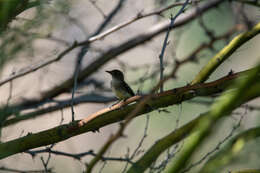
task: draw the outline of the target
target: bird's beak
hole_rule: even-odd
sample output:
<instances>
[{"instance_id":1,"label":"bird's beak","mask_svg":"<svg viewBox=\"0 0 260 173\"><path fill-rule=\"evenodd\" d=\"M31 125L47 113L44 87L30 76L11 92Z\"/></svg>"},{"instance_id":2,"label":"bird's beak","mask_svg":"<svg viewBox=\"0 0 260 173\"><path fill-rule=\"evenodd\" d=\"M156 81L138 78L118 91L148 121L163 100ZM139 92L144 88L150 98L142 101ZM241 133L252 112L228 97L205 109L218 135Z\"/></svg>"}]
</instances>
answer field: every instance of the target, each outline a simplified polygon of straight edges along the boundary
<instances>
[{"instance_id":1,"label":"bird's beak","mask_svg":"<svg viewBox=\"0 0 260 173\"><path fill-rule=\"evenodd\" d=\"M111 71L105 71L110 74L111 74Z\"/></svg>"}]
</instances>

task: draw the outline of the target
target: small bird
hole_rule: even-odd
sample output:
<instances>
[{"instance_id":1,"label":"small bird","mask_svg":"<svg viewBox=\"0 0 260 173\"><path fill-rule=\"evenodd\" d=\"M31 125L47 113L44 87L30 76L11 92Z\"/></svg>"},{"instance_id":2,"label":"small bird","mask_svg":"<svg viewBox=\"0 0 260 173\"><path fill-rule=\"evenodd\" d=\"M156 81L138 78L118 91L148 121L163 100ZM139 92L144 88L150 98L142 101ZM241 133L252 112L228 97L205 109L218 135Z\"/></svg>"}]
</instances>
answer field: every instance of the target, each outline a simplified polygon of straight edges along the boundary
<instances>
[{"instance_id":1,"label":"small bird","mask_svg":"<svg viewBox=\"0 0 260 173\"><path fill-rule=\"evenodd\" d=\"M111 71L105 71L110 74L111 74L112 78L111 82L111 86L112 90L116 96L119 100L123 100L125 101L126 99L131 97L135 95L133 91L129 86L124 80L124 74L119 70L116 69Z\"/></svg>"}]
</instances>

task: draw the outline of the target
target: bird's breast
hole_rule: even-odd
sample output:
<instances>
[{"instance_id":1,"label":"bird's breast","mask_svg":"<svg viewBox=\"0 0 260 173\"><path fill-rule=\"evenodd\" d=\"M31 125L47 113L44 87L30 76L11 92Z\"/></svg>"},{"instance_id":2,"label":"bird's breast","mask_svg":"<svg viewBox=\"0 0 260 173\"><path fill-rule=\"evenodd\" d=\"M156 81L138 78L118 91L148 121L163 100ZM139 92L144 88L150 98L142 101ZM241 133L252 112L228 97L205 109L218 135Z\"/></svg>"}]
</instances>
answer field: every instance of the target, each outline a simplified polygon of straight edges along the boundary
<instances>
[{"instance_id":1,"label":"bird's breast","mask_svg":"<svg viewBox=\"0 0 260 173\"><path fill-rule=\"evenodd\" d=\"M131 97L131 96L124 87L124 83L116 80L112 80L111 82L111 86L112 90L115 94L117 98L121 100L126 99L130 97Z\"/></svg>"}]
</instances>

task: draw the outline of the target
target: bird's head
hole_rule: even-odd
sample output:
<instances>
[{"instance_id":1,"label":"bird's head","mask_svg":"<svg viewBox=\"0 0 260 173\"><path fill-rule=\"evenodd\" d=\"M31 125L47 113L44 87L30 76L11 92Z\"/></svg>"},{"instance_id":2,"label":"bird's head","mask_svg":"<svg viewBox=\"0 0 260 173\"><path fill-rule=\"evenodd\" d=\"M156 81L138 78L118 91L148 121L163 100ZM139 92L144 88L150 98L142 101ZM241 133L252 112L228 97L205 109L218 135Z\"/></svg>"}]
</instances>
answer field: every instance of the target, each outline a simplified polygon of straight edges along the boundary
<instances>
[{"instance_id":1,"label":"bird's head","mask_svg":"<svg viewBox=\"0 0 260 173\"><path fill-rule=\"evenodd\" d=\"M112 77L120 80L124 80L124 76L122 72L120 70L114 69L116 70L106 71L106 72L112 75Z\"/></svg>"}]
</instances>

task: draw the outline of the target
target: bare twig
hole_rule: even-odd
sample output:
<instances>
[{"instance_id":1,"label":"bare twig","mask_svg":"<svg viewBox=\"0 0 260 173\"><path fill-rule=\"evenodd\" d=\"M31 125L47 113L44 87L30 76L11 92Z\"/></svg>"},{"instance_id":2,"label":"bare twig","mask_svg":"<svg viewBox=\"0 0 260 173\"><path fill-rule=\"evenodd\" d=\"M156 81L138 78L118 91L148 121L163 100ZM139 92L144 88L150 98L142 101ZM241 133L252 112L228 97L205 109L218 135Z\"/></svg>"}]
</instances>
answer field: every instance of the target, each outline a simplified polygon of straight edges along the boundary
<instances>
[{"instance_id":1,"label":"bare twig","mask_svg":"<svg viewBox=\"0 0 260 173\"><path fill-rule=\"evenodd\" d=\"M72 121L72 123L75 119L74 114L75 114L74 109L74 95L77 88L77 83L78 75L80 71L82 62L82 60L84 56L87 51L87 47L84 47L84 50L81 51L79 57L78 55L77 60L74 73L74 83L72 91L71 104ZM84 55L81 55L82 54Z\"/></svg>"},{"instance_id":2,"label":"bare twig","mask_svg":"<svg viewBox=\"0 0 260 173\"><path fill-rule=\"evenodd\" d=\"M9 89L9 94L7 100L6 106L8 107L9 104L12 98L13 86L13 82L11 79Z\"/></svg>"},{"instance_id":3,"label":"bare twig","mask_svg":"<svg viewBox=\"0 0 260 173\"><path fill-rule=\"evenodd\" d=\"M138 153L138 152L142 145L144 141L147 136L147 132L149 123L149 115L146 115L146 121L144 129L143 135L141 139L138 144L138 145L135 149L131 156L130 157L131 161Z\"/></svg>"},{"instance_id":4,"label":"bare twig","mask_svg":"<svg viewBox=\"0 0 260 173\"><path fill-rule=\"evenodd\" d=\"M86 164L87 168L86 173L91 173L92 171L92 170L98 161L101 160L104 154L111 145L112 144L116 141L118 137L117 135L123 135L121 134L117 134L115 135L111 135L107 142L104 144L97 154L96 157L95 157L91 160L89 164Z\"/></svg>"},{"instance_id":5,"label":"bare twig","mask_svg":"<svg viewBox=\"0 0 260 173\"><path fill-rule=\"evenodd\" d=\"M154 170L152 171L157 170L155 171L159 173L161 172L165 169L167 165L171 160L173 157L174 159L174 156L180 152L184 143L183 141L181 145L177 144L174 146L173 147L172 152L170 147L167 151L167 153L165 159L158 164L158 166L152 166L151 165L150 170Z\"/></svg>"},{"instance_id":6,"label":"bare twig","mask_svg":"<svg viewBox=\"0 0 260 173\"><path fill-rule=\"evenodd\" d=\"M104 32L89 39L90 42L102 39L106 36L126 26L141 19L155 15L162 15L160 14L174 7L181 6L185 4L187 2L175 2L163 8L158 10L154 10L153 12L145 13L143 14L140 12L134 17L111 28ZM196 1L198 2L201 0Z\"/></svg>"},{"instance_id":7,"label":"bare twig","mask_svg":"<svg viewBox=\"0 0 260 173\"><path fill-rule=\"evenodd\" d=\"M48 165L51 157L51 153L48 153L48 157L46 161L45 162L43 157L40 157L41 160L45 170L46 173L48 169Z\"/></svg>"},{"instance_id":8,"label":"bare twig","mask_svg":"<svg viewBox=\"0 0 260 173\"><path fill-rule=\"evenodd\" d=\"M49 169L45 170L47 169L41 170L22 170L10 168L2 166L1 168L0 166L0 170L3 171L7 172L22 173L49 173L53 172L52 169Z\"/></svg>"},{"instance_id":9,"label":"bare twig","mask_svg":"<svg viewBox=\"0 0 260 173\"><path fill-rule=\"evenodd\" d=\"M245 114L241 116L237 124L234 126L232 128L228 135L225 137L220 141L218 143L213 149L205 154L202 158L186 167L183 171L180 172L183 173L190 171L193 167L197 166L207 159L208 158L214 153L220 149L223 144L227 141L233 136L235 131L240 127L242 120L245 115L247 111L245 111Z\"/></svg>"},{"instance_id":10,"label":"bare twig","mask_svg":"<svg viewBox=\"0 0 260 173\"><path fill-rule=\"evenodd\" d=\"M171 29L174 25L176 19L180 14L184 12L185 7L188 5L189 1L190 0L186 0L179 11L178 12L174 17L172 15L171 17L171 21L168 29L166 33L162 48L161 52L159 56L160 62L160 80L163 80L163 74L164 68L163 63L163 59L165 51L168 41L169 34ZM163 83L160 87L160 92L163 92Z\"/></svg>"},{"instance_id":11,"label":"bare twig","mask_svg":"<svg viewBox=\"0 0 260 173\"><path fill-rule=\"evenodd\" d=\"M104 20L107 16L100 7L96 4L96 0L89 0L91 3L98 11L102 16L104 18Z\"/></svg>"},{"instance_id":12,"label":"bare twig","mask_svg":"<svg viewBox=\"0 0 260 173\"><path fill-rule=\"evenodd\" d=\"M155 164L149 168L152 170L157 170L158 173L163 171L171 159L179 152L180 152L181 149L184 143L183 141L181 145L177 144L176 145L172 147L173 148L171 152L171 148L170 148L167 149L167 153L166 158L162 161L161 162L158 166L155 166ZM178 107L180 107L178 115L176 119L176 126L174 127L174 131L177 131L179 124L180 119L182 112L182 104L180 104L180 106Z\"/></svg>"},{"instance_id":13,"label":"bare twig","mask_svg":"<svg viewBox=\"0 0 260 173\"><path fill-rule=\"evenodd\" d=\"M135 159L134 158L138 153L140 149L143 144L144 141L147 136L147 132L149 123L149 116L147 113L146 117L146 121L143 135L137 146L132 154L129 158L131 160ZM127 168L129 163L126 163L126 164L122 172L125 172Z\"/></svg>"},{"instance_id":14,"label":"bare twig","mask_svg":"<svg viewBox=\"0 0 260 173\"><path fill-rule=\"evenodd\" d=\"M81 160L83 157L88 156L96 157L98 155L91 150L88 151L75 154L71 153L64 152L62 151L54 150L50 147L47 147L47 148L39 150L34 150L26 151L25 153L29 154L33 157L34 157L39 154L44 153L48 153L53 154L59 156L64 156L78 160ZM130 159L126 158L116 157L102 157L101 160L104 161L116 161L127 162L132 163Z\"/></svg>"}]
</instances>

